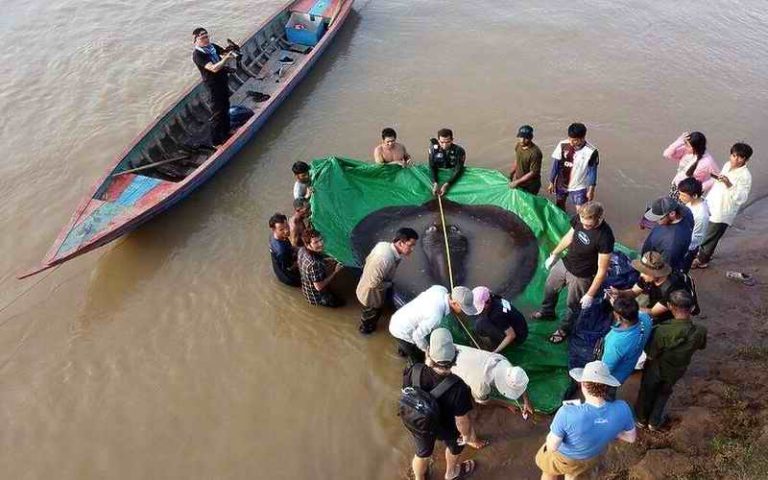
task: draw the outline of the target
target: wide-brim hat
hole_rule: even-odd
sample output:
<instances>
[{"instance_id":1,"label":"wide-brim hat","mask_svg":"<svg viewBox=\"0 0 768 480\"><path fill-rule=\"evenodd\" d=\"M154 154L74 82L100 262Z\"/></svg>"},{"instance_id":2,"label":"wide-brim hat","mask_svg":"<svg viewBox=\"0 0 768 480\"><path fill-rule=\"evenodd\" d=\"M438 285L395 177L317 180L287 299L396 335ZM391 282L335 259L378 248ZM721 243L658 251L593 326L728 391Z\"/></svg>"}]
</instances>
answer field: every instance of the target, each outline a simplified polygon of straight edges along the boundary
<instances>
[{"instance_id":1,"label":"wide-brim hat","mask_svg":"<svg viewBox=\"0 0 768 480\"><path fill-rule=\"evenodd\" d=\"M497 390L505 397L514 400L518 399L525 391L529 382L529 378L523 369L512 365L509 361L505 359L499 362L494 368L493 372L494 384Z\"/></svg>"},{"instance_id":2,"label":"wide-brim hat","mask_svg":"<svg viewBox=\"0 0 768 480\"><path fill-rule=\"evenodd\" d=\"M672 270L670 266L664 261L663 257L659 252L649 251L642 255L641 259L636 259L632 261L633 268L639 272L658 278L666 276L670 274Z\"/></svg>"},{"instance_id":3,"label":"wide-brim hat","mask_svg":"<svg viewBox=\"0 0 768 480\"><path fill-rule=\"evenodd\" d=\"M584 368L574 368L569 371L569 375L578 382L586 382L603 384L613 387L619 387L621 384L616 378L611 375L607 364L599 360L597 360L586 364Z\"/></svg>"}]
</instances>

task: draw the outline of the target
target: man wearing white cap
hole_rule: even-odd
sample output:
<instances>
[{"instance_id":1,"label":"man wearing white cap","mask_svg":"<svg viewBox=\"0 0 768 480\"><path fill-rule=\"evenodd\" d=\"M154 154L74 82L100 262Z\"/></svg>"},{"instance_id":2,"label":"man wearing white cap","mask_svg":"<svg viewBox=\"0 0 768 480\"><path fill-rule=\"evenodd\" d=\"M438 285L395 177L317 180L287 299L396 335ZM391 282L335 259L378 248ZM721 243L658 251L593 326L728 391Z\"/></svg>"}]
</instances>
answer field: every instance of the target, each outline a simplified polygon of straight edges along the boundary
<instances>
[{"instance_id":1,"label":"man wearing white cap","mask_svg":"<svg viewBox=\"0 0 768 480\"><path fill-rule=\"evenodd\" d=\"M401 416L414 441L416 453L412 461L412 469L416 480L422 480L426 478L429 461L434 449L435 440L439 439L445 443L446 472L444 478L452 480L466 477L475 471L476 465L472 459L459 463L459 457L465 445L475 446L487 444L477 438L468 413L473 409L470 388L456 375L452 374L451 367L455 365L458 353L449 331L444 328L437 328L431 333L428 351L429 361L428 365L416 364L405 371L403 381L403 395L407 392L409 387L428 392L436 402L439 408L436 428L432 431L419 431L418 426L409 424L408 411L401 408Z\"/></svg>"},{"instance_id":2,"label":"man wearing white cap","mask_svg":"<svg viewBox=\"0 0 768 480\"><path fill-rule=\"evenodd\" d=\"M522 399L523 403L522 412L526 417L534 412L526 390L529 379L523 368L514 366L502 355L477 349L470 347L457 345L458 357L452 371L466 382L469 387L476 402L482 404L488 403L493 387L506 398L512 400Z\"/></svg>"},{"instance_id":3,"label":"man wearing white cap","mask_svg":"<svg viewBox=\"0 0 768 480\"><path fill-rule=\"evenodd\" d=\"M398 340L398 351L409 359L409 364L420 363L424 362L428 345L427 338L432 331L437 328L443 318L452 312L457 314L462 312L467 315L476 315L477 311L473 303L473 292L464 286L455 286L450 295L445 287L438 285L434 285L395 312L391 318L388 331Z\"/></svg>"},{"instance_id":4,"label":"man wearing white cap","mask_svg":"<svg viewBox=\"0 0 768 480\"><path fill-rule=\"evenodd\" d=\"M584 368L573 369L569 372L571 377L578 382L585 399L583 404L564 404L558 411L553 420L545 443L538 452L535 459L537 465L542 471L541 480L555 480L561 475L565 475L566 480L575 478L591 470L596 466L609 443L617 439L631 443L636 440L636 430L632 412L628 404L622 400L608 401L608 387L619 387L620 382L611 375L606 364L599 360L588 363Z\"/></svg>"}]
</instances>

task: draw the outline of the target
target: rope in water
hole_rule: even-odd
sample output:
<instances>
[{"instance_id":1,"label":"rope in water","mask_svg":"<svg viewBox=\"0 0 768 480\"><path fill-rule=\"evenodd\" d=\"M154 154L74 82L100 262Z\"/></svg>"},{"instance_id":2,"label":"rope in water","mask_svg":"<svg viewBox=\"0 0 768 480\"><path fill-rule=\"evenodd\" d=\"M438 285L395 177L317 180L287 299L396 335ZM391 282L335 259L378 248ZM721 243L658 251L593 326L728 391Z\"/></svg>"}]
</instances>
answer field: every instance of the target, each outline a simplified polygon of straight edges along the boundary
<instances>
[{"instance_id":1,"label":"rope in water","mask_svg":"<svg viewBox=\"0 0 768 480\"><path fill-rule=\"evenodd\" d=\"M454 284L450 251L447 230L441 196L437 196L445 245L449 279L451 290L454 290ZM469 330L458 316L456 316L458 322L476 348L480 349L479 345L472 335Z\"/></svg>"}]
</instances>

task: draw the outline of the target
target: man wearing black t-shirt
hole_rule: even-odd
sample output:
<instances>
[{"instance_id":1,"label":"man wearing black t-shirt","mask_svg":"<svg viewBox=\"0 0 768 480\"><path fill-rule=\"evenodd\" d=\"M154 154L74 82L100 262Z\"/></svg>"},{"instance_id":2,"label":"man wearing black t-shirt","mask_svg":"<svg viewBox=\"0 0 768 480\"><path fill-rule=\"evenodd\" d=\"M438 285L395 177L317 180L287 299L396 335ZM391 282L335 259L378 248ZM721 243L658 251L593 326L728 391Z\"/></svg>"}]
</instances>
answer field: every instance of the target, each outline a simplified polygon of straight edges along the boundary
<instances>
[{"instance_id":1,"label":"man wearing black t-shirt","mask_svg":"<svg viewBox=\"0 0 768 480\"><path fill-rule=\"evenodd\" d=\"M198 27L193 32L195 48L192 57L193 61L200 71L203 81L209 92L210 96L212 113L211 138L212 143L217 146L222 144L228 139L230 126L229 117L229 95L228 76L225 66L226 62L232 57L232 53L228 52L218 45L211 43L207 32L204 28Z\"/></svg>"},{"instance_id":2,"label":"man wearing black t-shirt","mask_svg":"<svg viewBox=\"0 0 768 480\"><path fill-rule=\"evenodd\" d=\"M578 214L571 219L571 228L562 238L545 263L546 268L551 269L546 282L543 302L540 310L533 314L534 319L554 318L559 291L567 286L567 304L569 311L558 329L549 337L551 343L560 343L570 334L573 317L569 312L590 308L607 274L615 241L611 228L603 219L604 213L603 206L597 202L591 201L583 204ZM563 259L559 262L559 256L567 247L568 251Z\"/></svg>"},{"instance_id":3,"label":"man wearing black t-shirt","mask_svg":"<svg viewBox=\"0 0 768 480\"><path fill-rule=\"evenodd\" d=\"M649 298L648 307L640 309L651 315L654 324L673 318L672 314L669 308L669 299L672 292L679 290L683 290L691 294L695 301L695 292L691 292L682 274L678 271L671 268L665 261L661 253L653 251L643 253L640 259L633 260L632 265L640 274L640 278L631 289L619 290L612 287L607 293L614 298L621 296L624 297L635 298L641 294L646 294Z\"/></svg>"},{"instance_id":4,"label":"man wearing black t-shirt","mask_svg":"<svg viewBox=\"0 0 768 480\"><path fill-rule=\"evenodd\" d=\"M511 345L519 345L527 339L528 333L528 328L526 320L522 313L515 308L509 301L497 295L491 293L487 287L480 286L473 289L474 304L479 313L476 320L474 328L481 340L489 339L490 346L486 349L498 354Z\"/></svg>"},{"instance_id":5,"label":"man wearing black t-shirt","mask_svg":"<svg viewBox=\"0 0 768 480\"><path fill-rule=\"evenodd\" d=\"M471 389L465 382L451 372L451 367L455 365L457 351L449 331L444 328L438 328L431 333L428 354L427 365L417 363L404 372L403 388L414 386L414 371L421 371L418 387L428 392L447 379L453 378L454 384L437 398L440 414L438 431L433 435L422 435L409 431L416 447L416 453L412 461L412 468L416 480L425 479L430 458L433 452L435 441L440 438L446 445L446 471L445 478L465 478L475 470L475 461L469 460L459 463L459 457L465 444L480 449L488 443L477 438L468 413L473 409Z\"/></svg>"},{"instance_id":6,"label":"man wearing black t-shirt","mask_svg":"<svg viewBox=\"0 0 768 480\"><path fill-rule=\"evenodd\" d=\"M297 287L301 286L300 277L296 258L296 254L289 240L290 231L288 225L287 217L280 213L275 213L269 220L269 226L272 233L269 239L269 243L273 269L274 272L279 281L287 285Z\"/></svg>"}]
</instances>

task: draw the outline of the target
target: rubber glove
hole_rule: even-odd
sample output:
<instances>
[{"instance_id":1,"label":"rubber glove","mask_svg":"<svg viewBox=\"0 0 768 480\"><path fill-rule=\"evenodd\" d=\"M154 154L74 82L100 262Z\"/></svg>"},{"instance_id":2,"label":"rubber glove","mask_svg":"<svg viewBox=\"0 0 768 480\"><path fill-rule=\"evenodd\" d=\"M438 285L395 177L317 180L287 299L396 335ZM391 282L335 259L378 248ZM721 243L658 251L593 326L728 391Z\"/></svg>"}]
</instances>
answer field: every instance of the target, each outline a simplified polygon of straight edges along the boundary
<instances>
[{"instance_id":1,"label":"rubber glove","mask_svg":"<svg viewBox=\"0 0 768 480\"><path fill-rule=\"evenodd\" d=\"M551 269L558 259L558 257L553 254L551 254L546 260L544 265L547 270Z\"/></svg>"},{"instance_id":2,"label":"rubber glove","mask_svg":"<svg viewBox=\"0 0 768 480\"><path fill-rule=\"evenodd\" d=\"M581 299L580 301L582 310L588 309L593 303L594 299L594 297L589 295L590 294L585 294Z\"/></svg>"}]
</instances>

